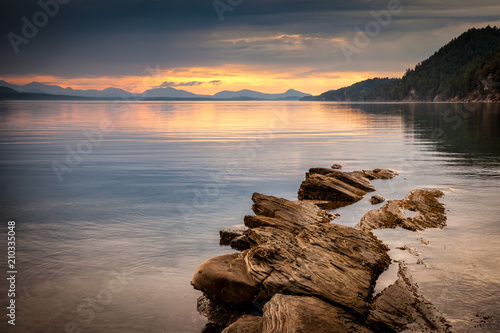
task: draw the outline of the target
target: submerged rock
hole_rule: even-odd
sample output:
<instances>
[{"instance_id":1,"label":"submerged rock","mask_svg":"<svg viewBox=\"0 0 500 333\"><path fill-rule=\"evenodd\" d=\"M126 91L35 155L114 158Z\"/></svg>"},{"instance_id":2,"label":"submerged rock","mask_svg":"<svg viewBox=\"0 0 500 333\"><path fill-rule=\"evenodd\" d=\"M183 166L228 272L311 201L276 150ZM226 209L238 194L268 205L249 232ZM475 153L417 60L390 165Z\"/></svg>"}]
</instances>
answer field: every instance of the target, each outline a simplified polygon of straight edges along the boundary
<instances>
[{"instance_id":1,"label":"submerged rock","mask_svg":"<svg viewBox=\"0 0 500 333\"><path fill-rule=\"evenodd\" d=\"M220 237L220 245L230 245L232 240L240 236L242 236L247 228L245 227L242 227L238 228L234 228L222 229L219 231Z\"/></svg>"},{"instance_id":2,"label":"submerged rock","mask_svg":"<svg viewBox=\"0 0 500 333\"><path fill-rule=\"evenodd\" d=\"M392 170L387 169L383 169L377 168L378 169L370 170L363 170L360 174L371 180L378 179L382 179L387 180L392 179L398 175L398 173ZM358 172L353 172L356 173L360 173Z\"/></svg>"},{"instance_id":3,"label":"submerged rock","mask_svg":"<svg viewBox=\"0 0 500 333\"><path fill-rule=\"evenodd\" d=\"M429 228L443 228L446 224L446 219L444 206L437 200L445 194L438 190L421 189L412 191L402 200L391 200L379 209L370 211L363 216L357 227L366 230L370 230L382 228L391 228L400 227L414 231L423 230ZM413 217L406 216L405 210L416 213Z\"/></svg>"},{"instance_id":4,"label":"submerged rock","mask_svg":"<svg viewBox=\"0 0 500 333\"><path fill-rule=\"evenodd\" d=\"M219 332L225 327L226 327L240 318L248 309L242 306L237 306L226 303L220 302L203 295L198 298L197 303L197 311L208 319L210 323L219 328Z\"/></svg>"},{"instance_id":5,"label":"submerged rock","mask_svg":"<svg viewBox=\"0 0 500 333\"><path fill-rule=\"evenodd\" d=\"M409 270L404 262L400 262L399 266L398 279L396 282L385 289L376 297L372 303L370 312L368 316L368 322L377 327L382 331L391 331L400 332L406 330L417 332L434 332L441 333L450 332L450 325L441 313L428 301L423 297L417 284L413 281Z\"/></svg>"},{"instance_id":6,"label":"submerged rock","mask_svg":"<svg viewBox=\"0 0 500 333\"><path fill-rule=\"evenodd\" d=\"M381 196L377 195L375 195L370 198L370 203L373 205L379 204L385 201L386 199Z\"/></svg>"}]
</instances>

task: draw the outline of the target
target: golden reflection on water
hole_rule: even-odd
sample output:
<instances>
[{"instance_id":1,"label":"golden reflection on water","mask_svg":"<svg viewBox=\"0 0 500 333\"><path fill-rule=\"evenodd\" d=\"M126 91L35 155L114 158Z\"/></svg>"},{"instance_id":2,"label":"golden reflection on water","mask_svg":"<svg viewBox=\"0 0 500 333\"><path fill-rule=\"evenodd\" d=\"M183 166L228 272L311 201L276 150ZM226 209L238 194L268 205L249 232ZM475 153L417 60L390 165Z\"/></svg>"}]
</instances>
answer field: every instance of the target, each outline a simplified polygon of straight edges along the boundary
<instances>
[{"instance_id":1,"label":"golden reflection on water","mask_svg":"<svg viewBox=\"0 0 500 333\"><path fill-rule=\"evenodd\" d=\"M376 105L288 102L74 102L0 102L0 138L4 187L10 190L0 203L23 224L25 258L22 264L24 276L20 276L20 316L26 332L62 331L67 321L75 321L87 332L129 332L146 331L199 332L205 320L196 313L196 299L200 294L188 284L196 267L203 259L233 250L218 248L218 227L239 223L251 205L249 193L255 190L271 195L294 196L307 168L347 162L347 168L390 167L403 172L391 182L378 181L375 188L387 199L397 199L416 187L454 188L443 199L449 212L447 228L406 235L389 230L382 241L398 245L406 244L419 249L429 268L414 262L411 268L426 297L454 321L454 325L463 331L472 325L468 319L473 313L496 316L500 284L498 278L498 221L499 167L498 112L473 115L458 131L441 113L444 105ZM236 147L231 143L260 137L276 136L253 164L247 163L222 193L220 202L204 206L192 229L181 230L182 218L177 208L192 199L190 191L212 182L204 172L208 168L217 172L225 162L233 160ZM83 131L98 129L103 121L113 125L113 130L106 133L105 140L113 141L102 145L60 185L50 167L51 160L64 161L65 147L85 138ZM107 286L109 272L123 268L137 268L128 289L121 293L88 325L76 311L77 307ZM352 210L340 212L355 224L372 205L361 200ZM447 140L438 141L430 135L436 127L446 132ZM184 144L185 141L213 142L208 144ZM430 242L429 246L420 244L421 236Z\"/></svg>"},{"instance_id":2,"label":"golden reflection on water","mask_svg":"<svg viewBox=\"0 0 500 333\"><path fill-rule=\"evenodd\" d=\"M305 105L301 102L273 102L274 107L270 116L269 102L223 102L219 103L207 102L133 102L119 101L117 102L61 102L57 110L49 108L55 102L39 102L36 110L20 110L12 116L6 116L0 128L7 134L9 128L20 128L24 131L31 132L43 130L45 134L56 134L64 130L80 129L85 130L99 128L102 121L110 122L115 130L127 132L140 132L157 133L159 137L201 141L220 140L238 140L260 134L279 134L280 138L296 137L299 131L304 136L324 135L328 133L339 135L366 135L372 132L373 122L382 120L371 117L358 108L347 105L336 105L312 102L306 112L295 112L296 107ZM392 126L403 121L396 115L392 115L386 122ZM249 111L239 112L241 108ZM335 116L332 120L332 112Z\"/></svg>"}]
</instances>

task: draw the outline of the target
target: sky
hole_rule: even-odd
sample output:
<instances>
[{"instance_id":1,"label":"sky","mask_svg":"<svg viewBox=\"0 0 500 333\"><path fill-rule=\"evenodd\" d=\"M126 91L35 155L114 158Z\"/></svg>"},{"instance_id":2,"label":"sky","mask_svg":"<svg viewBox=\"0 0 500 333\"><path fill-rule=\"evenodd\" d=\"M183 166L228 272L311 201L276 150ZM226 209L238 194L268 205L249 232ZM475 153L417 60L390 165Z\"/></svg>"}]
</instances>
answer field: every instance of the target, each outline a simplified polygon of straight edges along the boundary
<instances>
[{"instance_id":1,"label":"sky","mask_svg":"<svg viewBox=\"0 0 500 333\"><path fill-rule=\"evenodd\" d=\"M280 93L290 89L315 94L349 85L371 77L401 77L408 68L427 58L452 39L473 27L500 26L500 3L496 0L465 1L461 0L354 0L348 1L326 0L68 0L3 0L0 15L0 79L17 84L24 84L34 81L79 89L100 89L114 87L137 93L156 87L171 87L201 94L212 94L224 90L250 89L270 93Z\"/></svg>"}]
</instances>

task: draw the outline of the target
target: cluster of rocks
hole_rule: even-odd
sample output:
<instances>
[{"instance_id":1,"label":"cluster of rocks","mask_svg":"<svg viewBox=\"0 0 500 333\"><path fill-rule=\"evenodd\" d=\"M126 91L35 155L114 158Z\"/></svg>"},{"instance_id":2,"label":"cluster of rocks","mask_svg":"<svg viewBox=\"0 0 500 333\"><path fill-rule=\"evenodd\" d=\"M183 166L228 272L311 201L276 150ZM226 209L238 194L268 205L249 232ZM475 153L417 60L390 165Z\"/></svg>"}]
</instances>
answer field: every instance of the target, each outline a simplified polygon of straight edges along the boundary
<instances>
[{"instance_id":1,"label":"cluster of rocks","mask_svg":"<svg viewBox=\"0 0 500 333\"><path fill-rule=\"evenodd\" d=\"M412 191L405 199L390 201L380 209L371 211L353 228L332 223L337 217L319 207L339 207L357 202L374 189L371 179L392 179L398 173L383 169L343 172L333 168L312 168L306 175L306 180L300 185L297 202L258 193L252 195L254 215L244 216L245 228L221 230L221 243L242 251L209 259L197 268L191 284L205 294L198 300L198 310L210 320L205 331L230 333L235 332L398 332L406 330L437 332L448 332L450 326L438 310L421 295L404 262L400 263L399 280L373 298L373 289L378 277L391 263L387 247L369 231L376 228L401 226L413 230L444 226L444 209L437 199L442 195L435 191ZM405 217L404 208L418 213L415 217Z\"/></svg>"},{"instance_id":2,"label":"cluster of rocks","mask_svg":"<svg viewBox=\"0 0 500 333\"><path fill-rule=\"evenodd\" d=\"M429 228L443 228L446 224L445 207L437 200L444 195L442 191L427 189L412 190L403 200L390 200L378 210L372 210L365 214L357 226L364 230L370 230L384 228L390 228L401 227L405 229L414 231L423 230ZM415 216L406 216L405 211L415 213Z\"/></svg>"},{"instance_id":3,"label":"cluster of rocks","mask_svg":"<svg viewBox=\"0 0 500 333\"><path fill-rule=\"evenodd\" d=\"M298 194L298 200L314 200L321 207L325 209L333 209L352 204L360 200L369 192L376 191L370 180L379 179L391 179L395 177L396 173L390 170L384 169L367 170L350 172L343 172L339 170L324 168L312 168L306 174L306 179L301 185Z\"/></svg>"}]
</instances>

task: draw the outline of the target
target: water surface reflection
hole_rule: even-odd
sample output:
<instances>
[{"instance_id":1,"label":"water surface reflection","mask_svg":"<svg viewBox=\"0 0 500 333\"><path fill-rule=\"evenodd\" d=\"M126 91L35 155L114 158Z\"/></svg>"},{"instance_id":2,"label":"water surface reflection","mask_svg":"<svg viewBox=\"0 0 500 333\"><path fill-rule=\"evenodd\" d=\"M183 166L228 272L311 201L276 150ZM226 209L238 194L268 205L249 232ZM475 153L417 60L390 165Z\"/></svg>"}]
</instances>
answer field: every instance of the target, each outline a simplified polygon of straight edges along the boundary
<instances>
[{"instance_id":1,"label":"water surface reflection","mask_svg":"<svg viewBox=\"0 0 500 333\"><path fill-rule=\"evenodd\" d=\"M199 332L206 322L195 310L197 293L188 283L199 262L232 250L218 247L218 229L242 223L242 216L251 213L251 194L256 191L293 200L307 168L343 162L348 170L380 167L397 169L402 175L392 181L375 181L377 193L389 199L400 198L415 187L436 187L444 190L449 219L447 228L414 234L391 230L381 232L380 237L390 245L396 257L395 246L407 244L417 249L429 267L418 265L409 258L411 268L426 297L448 316L458 331L474 330L473 315L477 313L498 317L500 286L498 275L500 265L494 254L500 250L500 225L497 203L500 192L500 143L498 105L483 105L469 112L458 127L455 116L462 116L463 107L452 104L352 104L285 102L191 102L118 104L110 102L0 102L0 178L2 184L0 210L3 232L9 218L18 222L19 297L18 329L31 332L60 332L68 322L74 322L85 332ZM84 133L98 128L104 119L112 126L99 144L59 182L52 167L54 160L63 164L68 154L67 147L75 149L87 138ZM89 300L96 300L101 290L106 289L114 273L130 272L131 278L125 287L89 321ZM343 224L354 225L364 213L373 207L364 201L341 210ZM477 330L484 332L498 332L499 324L490 324ZM422 245L420 238L429 239L430 245Z\"/></svg>"}]
</instances>

